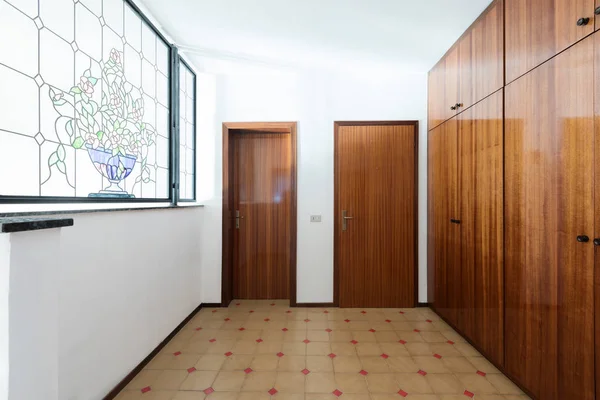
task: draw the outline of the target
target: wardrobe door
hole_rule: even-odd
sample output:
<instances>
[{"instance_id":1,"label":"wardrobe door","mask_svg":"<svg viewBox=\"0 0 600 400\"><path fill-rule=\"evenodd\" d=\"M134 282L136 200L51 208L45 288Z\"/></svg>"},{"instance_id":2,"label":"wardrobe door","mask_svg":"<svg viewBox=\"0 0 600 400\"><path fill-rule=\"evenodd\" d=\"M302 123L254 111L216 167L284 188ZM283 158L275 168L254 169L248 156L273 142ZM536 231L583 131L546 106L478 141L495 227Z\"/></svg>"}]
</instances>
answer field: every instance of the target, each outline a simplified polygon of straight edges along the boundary
<instances>
[{"instance_id":1,"label":"wardrobe door","mask_svg":"<svg viewBox=\"0 0 600 400\"><path fill-rule=\"evenodd\" d=\"M451 109L456 106L459 102L459 46L455 45L446 55L444 59L444 77L445 99L445 121L455 116L457 112L457 109Z\"/></svg>"},{"instance_id":2,"label":"wardrobe door","mask_svg":"<svg viewBox=\"0 0 600 400\"><path fill-rule=\"evenodd\" d=\"M429 72L428 79L428 114L429 128L430 130L440 125L445 119L447 113L446 109L447 105L445 103L444 72L444 61L442 60Z\"/></svg>"},{"instance_id":3,"label":"wardrobe door","mask_svg":"<svg viewBox=\"0 0 600 400\"><path fill-rule=\"evenodd\" d=\"M474 71L473 67L474 61L473 56L472 41L477 40L473 36L471 31L469 29L461 38L458 43L458 64L459 84L458 95L457 99L459 104L457 111L460 112L471 106L474 101L473 95L474 85Z\"/></svg>"},{"instance_id":4,"label":"wardrobe door","mask_svg":"<svg viewBox=\"0 0 600 400\"><path fill-rule=\"evenodd\" d=\"M505 367L508 373L541 400L577 399L594 400L594 296L593 289L594 245L585 239L594 231L594 196L593 192L594 130L594 81L594 38L590 37L507 86L505 118L505 280L506 284L505 301L505 344L506 352Z\"/></svg>"},{"instance_id":5,"label":"wardrobe door","mask_svg":"<svg viewBox=\"0 0 600 400\"><path fill-rule=\"evenodd\" d=\"M594 31L594 6L595 0L505 0L506 36L506 81L510 82L529 71Z\"/></svg>"},{"instance_id":6,"label":"wardrobe door","mask_svg":"<svg viewBox=\"0 0 600 400\"><path fill-rule=\"evenodd\" d=\"M594 289L595 299L595 344L596 366L596 398L600 400L600 33L594 34L595 62L595 82L594 86L595 90L595 136L594 140L595 144L595 158L594 162L595 170L595 237L594 243L595 247L595 271L594 275L595 285ZM600 7L600 0L598 0L598 4Z\"/></svg>"}]
</instances>

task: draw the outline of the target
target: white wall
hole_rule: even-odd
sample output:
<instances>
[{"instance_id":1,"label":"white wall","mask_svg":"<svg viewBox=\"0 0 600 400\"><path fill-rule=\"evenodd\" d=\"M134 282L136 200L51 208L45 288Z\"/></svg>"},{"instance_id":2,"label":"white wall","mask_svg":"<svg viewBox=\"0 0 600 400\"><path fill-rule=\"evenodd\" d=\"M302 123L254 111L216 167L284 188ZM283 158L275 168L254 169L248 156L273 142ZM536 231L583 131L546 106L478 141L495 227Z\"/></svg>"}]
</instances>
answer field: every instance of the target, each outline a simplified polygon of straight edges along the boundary
<instances>
[{"instance_id":1,"label":"white wall","mask_svg":"<svg viewBox=\"0 0 600 400\"><path fill-rule=\"evenodd\" d=\"M143 359L187 316L201 303L202 293L200 285L200 235L202 223L202 209L154 210L73 214L75 225L67 228L11 234L10 341L11 357L10 400L90 400L101 399Z\"/></svg>"},{"instance_id":2,"label":"white wall","mask_svg":"<svg viewBox=\"0 0 600 400\"><path fill-rule=\"evenodd\" d=\"M298 199L297 302L333 302L333 183L333 123L337 120L420 120L419 151L419 301L426 301L426 122L426 99L427 83L426 74L403 75L380 71L353 70L352 64L347 70L338 72L314 71L295 71L289 68L263 66L235 60L221 61L215 58L197 57L193 60L205 70L199 77L199 97L205 107L199 107L199 131L203 155L202 176L206 209L204 225L202 257L204 302L219 302L221 269L222 122L259 121L298 121ZM322 214L322 223L309 223L310 214Z\"/></svg>"},{"instance_id":3,"label":"white wall","mask_svg":"<svg viewBox=\"0 0 600 400\"><path fill-rule=\"evenodd\" d=\"M9 290L10 268L10 235L0 235L0 399L8 399L9 370Z\"/></svg>"}]
</instances>

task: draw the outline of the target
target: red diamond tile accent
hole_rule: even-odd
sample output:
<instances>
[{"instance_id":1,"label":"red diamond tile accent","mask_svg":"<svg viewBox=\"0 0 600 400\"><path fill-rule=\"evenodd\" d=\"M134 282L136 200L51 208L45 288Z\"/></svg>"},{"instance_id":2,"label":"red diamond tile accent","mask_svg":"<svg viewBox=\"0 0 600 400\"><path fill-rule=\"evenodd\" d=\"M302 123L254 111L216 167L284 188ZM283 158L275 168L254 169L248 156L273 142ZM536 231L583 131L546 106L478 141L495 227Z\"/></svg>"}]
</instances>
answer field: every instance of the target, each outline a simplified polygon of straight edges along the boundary
<instances>
[{"instance_id":1,"label":"red diamond tile accent","mask_svg":"<svg viewBox=\"0 0 600 400\"><path fill-rule=\"evenodd\" d=\"M374 329L371 329L368 331L373 333L377 331Z\"/></svg>"},{"instance_id":2,"label":"red diamond tile accent","mask_svg":"<svg viewBox=\"0 0 600 400\"><path fill-rule=\"evenodd\" d=\"M283 328L282 331L286 332L289 330L287 328Z\"/></svg>"},{"instance_id":3,"label":"red diamond tile accent","mask_svg":"<svg viewBox=\"0 0 600 400\"><path fill-rule=\"evenodd\" d=\"M306 339L302 341L306 344L310 343L310 340Z\"/></svg>"},{"instance_id":4,"label":"red diamond tile accent","mask_svg":"<svg viewBox=\"0 0 600 400\"><path fill-rule=\"evenodd\" d=\"M290 310L289 310L285 312L288 313L288 314L293 312Z\"/></svg>"},{"instance_id":5,"label":"red diamond tile accent","mask_svg":"<svg viewBox=\"0 0 600 400\"><path fill-rule=\"evenodd\" d=\"M485 377L487 374L485 372L481 371L477 371L477 374L483 377Z\"/></svg>"},{"instance_id":6,"label":"red diamond tile accent","mask_svg":"<svg viewBox=\"0 0 600 400\"><path fill-rule=\"evenodd\" d=\"M475 395L473 395L475 394L467 390L465 390L464 393L464 395L470 398L474 398Z\"/></svg>"},{"instance_id":7,"label":"red diamond tile accent","mask_svg":"<svg viewBox=\"0 0 600 400\"><path fill-rule=\"evenodd\" d=\"M223 354L226 356L229 357L234 354L231 352L227 352Z\"/></svg>"},{"instance_id":8,"label":"red diamond tile accent","mask_svg":"<svg viewBox=\"0 0 600 400\"><path fill-rule=\"evenodd\" d=\"M337 389L333 391L332 394L333 394L337 397L339 397L344 393Z\"/></svg>"},{"instance_id":9,"label":"red diamond tile accent","mask_svg":"<svg viewBox=\"0 0 600 400\"><path fill-rule=\"evenodd\" d=\"M326 310L324 311L322 312L326 314L327 314L330 312Z\"/></svg>"},{"instance_id":10,"label":"red diamond tile accent","mask_svg":"<svg viewBox=\"0 0 600 400\"><path fill-rule=\"evenodd\" d=\"M151 387L149 386L147 387L145 387L141 389L142 394L143 393L147 393L147 392L151 391Z\"/></svg>"},{"instance_id":11,"label":"red diamond tile accent","mask_svg":"<svg viewBox=\"0 0 600 400\"><path fill-rule=\"evenodd\" d=\"M307 375L311 372L307 369L304 369L301 371L304 375Z\"/></svg>"},{"instance_id":12,"label":"red diamond tile accent","mask_svg":"<svg viewBox=\"0 0 600 400\"><path fill-rule=\"evenodd\" d=\"M362 312L361 310L361 314L366 314L366 311L363 310Z\"/></svg>"},{"instance_id":13,"label":"red diamond tile accent","mask_svg":"<svg viewBox=\"0 0 600 400\"><path fill-rule=\"evenodd\" d=\"M178 356L182 354L180 351L178 351L172 354L175 356Z\"/></svg>"},{"instance_id":14,"label":"red diamond tile accent","mask_svg":"<svg viewBox=\"0 0 600 400\"><path fill-rule=\"evenodd\" d=\"M224 321L230 321L230 318L225 318Z\"/></svg>"},{"instance_id":15,"label":"red diamond tile accent","mask_svg":"<svg viewBox=\"0 0 600 400\"><path fill-rule=\"evenodd\" d=\"M249 313L254 313L254 310L250 310Z\"/></svg>"},{"instance_id":16,"label":"red diamond tile accent","mask_svg":"<svg viewBox=\"0 0 600 400\"><path fill-rule=\"evenodd\" d=\"M325 331L329 333L332 332L332 329L327 328Z\"/></svg>"},{"instance_id":17,"label":"red diamond tile accent","mask_svg":"<svg viewBox=\"0 0 600 400\"><path fill-rule=\"evenodd\" d=\"M274 388L271 388L268 392L272 397L274 395L279 392Z\"/></svg>"},{"instance_id":18,"label":"red diamond tile accent","mask_svg":"<svg viewBox=\"0 0 600 400\"><path fill-rule=\"evenodd\" d=\"M419 333L421 331L418 329L414 329L414 333L415 332Z\"/></svg>"},{"instance_id":19,"label":"red diamond tile accent","mask_svg":"<svg viewBox=\"0 0 600 400\"><path fill-rule=\"evenodd\" d=\"M215 313L219 310L214 310L211 312Z\"/></svg>"},{"instance_id":20,"label":"red diamond tile accent","mask_svg":"<svg viewBox=\"0 0 600 400\"><path fill-rule=\"evenodd\" d=\"M203 329L202 327L199 327L194 330L199 331Z\"/></svg>"},{"instance_id":21,"label":"red diamond tile accent","mask_svg":"<svg viewBox=\"0 0 600 400\"><path fill-rule=\"evenodd\" d=\"M310 319L305 319L304 322L310 322Z\"/></svg>"},{"instance_id":22,"label":"red diamond tile accent","mask_svg":"<svg viewBox=\"0 0 600 400\"><path fill-rule=\"evenodd\" d=\"M214 339L210 339L209 342L213 343L214 342L217 340L213 338Z\"/></svg>"},{"instance_id":23,"label":"red diamond tile accent","mask_svg":"<svg viewBox=\"0 0 600 400\"><path fill-rule=\"evenodd\" d=\"M214 389L211 387L208 388L203 391L206 395L209 395L214 392Z\"/></svg>"},{"instance_id":24,"label":"red diamond tile accent","mask_svg":"<svg viewBox=\"0 0 600 400\"><path fill-rule=\"evenodd\" d=\"M348 319L344 320L346 323L349 323L350 321L351 320Z\"/></svg>"},{"instance_id":25,"label":"red diamond tile accent","mask_svg":"<svg viewBox=\"0 0 600 400\"><path fill-rule=\"evenodd\" d=\"M240 303L236 303L236 306L240 306L242 304Z\"/></svg>"},{"instance_id":26,"label":"red diamond tile accent","mask_svg":"<svg viewBox=\"0 0 600 400\"><path fill-rule=\"evenodd\" d=\"M442 357L442 356L438 354L434 354L433 356L438 359L441 359Z\"/></svg>"},{"instance_id":27,"label":"red diamond tile accent","mask_svg":"<svg viewBox=\"0 0 600 400\"><path fill-rule=\"evenodd\" d=\"M384 352L382 355L381 353L381 357L385 359L389 358L389 355L385 354Z\"/></svg>"},{"instance_id":28,"label":"red diamond tile accent","mask_svg":"<svg viewBox=\"0 0 600 400\"><path fill-rule=\"evenodd\" d=\"M423 371L424 370L419 370L418 373L419 374L423 376L427 375L427 372Z\"/></svg>"},{"instance_id":29,"label":"red diamond tile accent","mask_svg":"<svg viewBox=\"0 0 600 400\"><path fill-rule=\"evenodd\" d=\"M456 343L450 340L448 340L447 343L453 345Z\"/></svg>"},{"instance_id":30,"label":"red diamond tile accent","mask_svg":"<svg viewBox=\"0 0 600 400\"><path fill-rule=\"evenodd\" d=\"M195 367L194 367L189 368L187 369L188 373L192 373L197 370L196 369Z\"/></svg>"},{"instance_id":31,"label":"red diamond tile accent","mask_svg":"<svg viewBox=\"0 0 600 400\"><path fill-rule=\"evenodd\" d=\"M356 344L359 342L355 340L353 340L349 343Z\"/></svg>"},{"instance_id":32,"label":"red diamond tile accent","mask_svg":"<svg viewBox=\"0 0 600 400\"><path fill-rule=\"evenodd\" d=\"M256 340L257 343L261 343L264 341L260 338Z\"/></svg>"},{"instance_id":33,"label":"red diamond tile accent","mask_svg":"<svg viewBox=\"0 0 600 400\"><path fill-rule=\"evenodd\" d=\"M331 353L327 356L330 357L332 359L336 357L336 354L332 353Z\"/></svg>"},{"instance_id":34,"label":"red diamond tile accent","mask_svg":"<svg viewBox=\"0 0 600 400\"><path fill-rule=\"evenodd\" d=\"M404 344L408 343L404 340L399 340L399 343Z\"/></svg>"},{"instance_id":35,"label":"red diamond tile accent","mask_svg":"<svg viewBox=\"0 0 600 400\"><path fill-rule=\"evenodd\" d=\"M269 304L272 306L273 306L277 305L274 303Z\"/></svg>"},{"instance_id":36,"label":"red diamond tile accent","mask_svg":"<svg viewBox=\"0 0 600 400\"><path fill-rule=\"evenodd\" d=\"M265 318L264 320L265 322L269 322L271 320L269 318Z\"/></svg>"},{"instance_id":37,"label":"red diamond tile accent","mask_svg":"<svg viewBox=\"0 0 600 400\"><path fill-rule=\"evenodd\" d=\"M389 323L393 322L391 320L387 319L386 318L385 322Z\"/></svg>"},{"instance_id":38,"label":"red diamond tile accent","mask_svg":"<svg viewBox=\"0 0 600 400\"><path fill-rule=\"evenodd\" d=\"M407 397L408 395L408 393L403 390L399 390L398 394L403 397Z\"/></svg>"},{"instance_id":39,"label":"red diamond tile accent","mask_svg":"<svg viewBox=\"0 0 600 400\"><path fill-rule=\"evenodd\" d=\"M361 370L359 373L364 376L368 375L368 372L364 370Z\"/></svg>"},{"instance_id":40,"label":"red diamond tile accent","mask_svg":"<svg viewBox=\"0 0 600 400\"><path fill-rule=\"evenodd\" d=\"M426 322L431 323L434 321L427 319Z\"/></svg>"},{"instance_id":41,"label":"red diamond tile accent","mask_svg":"<svg viewBox=\"0 0 600 400\"><path fill-rule=\"evenodd\" d=\"M248 374L254 371L250 368L248 368L243 371L247 374Z\"/></svg>"},{"instance_id":42,"label":"red diamond tile accent","mask_svg":"<svg viewBox=\"0 0 600 400\"><path fill-rule=\"evenodd\" d=\"M245 329L246 328L243 327L239 328L239 331L244 331Z\"/></svg>"},{"instance_id":43,"label":"red diamond tile accent","mask_svg":"<svg viewBox=\"0 0 600 400\"><path fill-rule=\"evenodd\" d=\"M283 357L284 355L284 353L280 352L276 354L278 357Z\"/></svg>"},{"instance_id":44,"label":"red diamond tile accent","mask_svg":"<svg viewBox=\"0 0 600 400\"><path fill-rule=\"evenodd\" d=\"M405 312L401 311L398 312L401 314L405 314Z\"/></svg>"}]
</instances>

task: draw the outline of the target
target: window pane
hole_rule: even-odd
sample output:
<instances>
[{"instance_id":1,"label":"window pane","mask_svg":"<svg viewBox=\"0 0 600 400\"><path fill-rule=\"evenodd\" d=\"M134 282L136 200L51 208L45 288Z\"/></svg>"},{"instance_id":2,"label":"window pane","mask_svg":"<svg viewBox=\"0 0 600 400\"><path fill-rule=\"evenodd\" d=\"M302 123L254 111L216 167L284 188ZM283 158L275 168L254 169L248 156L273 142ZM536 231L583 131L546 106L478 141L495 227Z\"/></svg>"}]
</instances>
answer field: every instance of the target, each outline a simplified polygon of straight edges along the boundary
<instances>
[{"instance_id":1,"label":"window pane","mask_svg":"<svg viewBox=\"0 0 600 400\"><path fill-rule=\"evenodd\" d=\"M195 200L195 129L196 124L194 112L195 103L194 90L196 77L194 73L181 61L180 66L180 123L179 142L180 146L179 157L180 179L180 189L179 196L181 200Z\"/></svg>"},{"instance_id":2,"label":"window pane","mask_svg":"<svg viewBox=\"0 0 600 400\"><path fill-rule=\"evenodd\" d=\"M0 96L0 187L0 196L16 196L169 199L169 143L170 137L169 84L169 47L124 0L62 0L42 1L30 0L10 1L0 0L0 88L11 96Z\"/></svg>"}]
</instances>

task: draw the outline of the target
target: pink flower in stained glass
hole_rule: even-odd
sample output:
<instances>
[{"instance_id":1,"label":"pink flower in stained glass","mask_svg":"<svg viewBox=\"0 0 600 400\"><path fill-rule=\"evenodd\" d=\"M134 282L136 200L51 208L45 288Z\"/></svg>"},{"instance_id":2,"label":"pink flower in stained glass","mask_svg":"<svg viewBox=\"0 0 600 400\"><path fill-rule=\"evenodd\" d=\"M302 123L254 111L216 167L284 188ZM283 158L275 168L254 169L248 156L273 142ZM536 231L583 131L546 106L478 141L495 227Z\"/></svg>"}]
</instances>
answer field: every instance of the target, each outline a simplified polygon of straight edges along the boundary
<instances>
[{"instance_id":1,"label":"pink flower in stained glass","mask_svg":"<svg viewBox=\"0 0 600 400\"><path fill-rule=\"evenodd\" d=\"M88 77L82 76L80 80L80 87L83 92L89 97L94 93L94 86Z\"/></svg>"},{"instance_id":2,"label":"pink flower in stained glass","mask_svg":"<svg viewBox=\"0 0 600 400\"><path fill-rule=\"evenodd\" d=\"M86 143L95 149L99 147L100 146L100 142L97 135L92 133L88 133L86 137Z\"/></svg>"},{"instance_id":3,"label":"pink flower in stained glass","mask_svg":"<svg viewBox=\"0 0 600 400\"><path fill-rule=\"evenodd\" d=\"M115 49L112 49L110 55L110 60L117 64L121 65L121 53Z\"/></svg>"},{"instance_id":4,"label":"pink flower in stained glass","mask_svg":"<svg viewBox=\"0 0 600 400\"><path fill-rule=\"evenodd\" d=\"M116 94L112 93L114 94L111 94L110 104L112 108L117 108L121 107L122 103L122 101L120 97Z\"/></svg>"}]
</instances>

